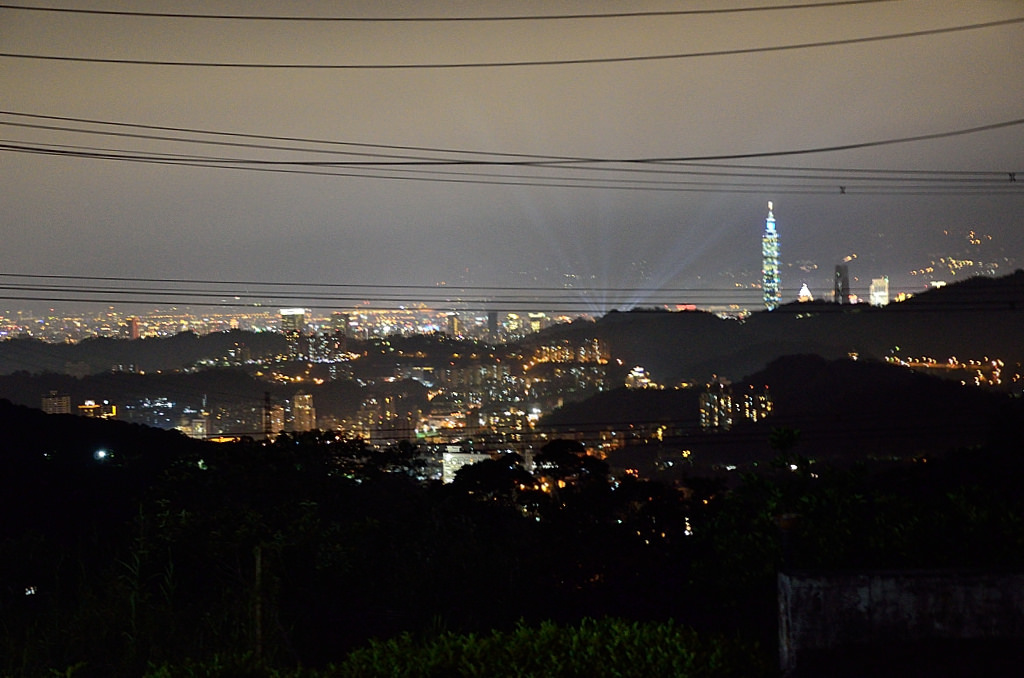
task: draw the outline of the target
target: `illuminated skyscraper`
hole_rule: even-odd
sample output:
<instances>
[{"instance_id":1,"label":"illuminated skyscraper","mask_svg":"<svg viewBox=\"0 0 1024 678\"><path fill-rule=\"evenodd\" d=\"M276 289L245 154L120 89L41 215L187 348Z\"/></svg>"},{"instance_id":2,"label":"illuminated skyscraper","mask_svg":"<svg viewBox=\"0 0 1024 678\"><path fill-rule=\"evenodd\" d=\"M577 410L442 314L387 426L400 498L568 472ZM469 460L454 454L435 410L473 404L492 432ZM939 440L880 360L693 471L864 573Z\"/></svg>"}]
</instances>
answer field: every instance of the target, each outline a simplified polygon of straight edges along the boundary
<instances>
[{"instance_id":1,"label":"illuminated skyscraper","mask_svg":"<svg viewBox=\"0 0 1024 678\"><path fill-rule=\"evenodd\" d=\"M462 336L462 331L460 319L458 314L454 313L448 315L448 334L454 338L458 338Z\"/></svg>"},{"instance_id":2,"label":"illuminated skyscraper","mask_svg":"<svg viewBox=\"0 0 1024 678\"><path fill-rule=\"evenodd\" d=\"M289 358L298 359L302 358L304 353L302 343L303 335L305 328L305 309L301 308L284 308L280 310L281 324L281 331L285 336L287 341Z\"/></svg>"},{"instance_id":3,"label":"illuminated skyscraper","mask_svg":"<svg viewBox=\"0 0 1024 678\"><path fill-rule=\"evenodd\" d=\"M70 403L70 396L52 389L48 394L42 396L41 403L43 411L48 414L68 414L71 412Z\"/></svg>"},{"instance_id":4,"label":"illuminated skyscraper","mask_svg":"<svg viewBox=\"0 0 1024 678\"><path fill-rule=\"evenodd\" d=\"M331 318L331 328L335 334L340 332L343 337L349 337L350 329L350 317L348 313L338 312L333 312Z\"/></svg>"},{"instance_id":5,"label":"illuminated skyscraper","mask_svg":"<svg viewBox=\"0 0 1024 678\"><path fill-rule=\"evenodd\" d=\"M310 431L316 429L316 415L313 403L313 396L300 391L296 393L292 400L292 418L294 431Z\"/></svg>"},{"instance_id":6,"label":"illuminated skyscraper","mask_svg":"<svg viewBox=\"0 0 1024 678\"><path fill-rule=\"evenodd\" d=\"M764 234L762 240L762 283L764 304L767 310L773 310L780 304L779 250L779 241L773 213L773 203L769 200Z\"/></svg>"},{"instance_id":7,"label":"illuminated skyscraper","mask_svg":"<svg viewBox=\"0 0 1024 678\"><path fill-rule=\"evenodd\" d=\"M729 430L733 423L733 399L731 385L715 376L706 386L705 391L699 395L699 417L701 428L705 430Z\"/></svg>"},{"instance_id":8,"label":"illuminated skyscraper","mask_svg":"<svg viewBox=\"0 0 1024 678\"><path fill-rule=\"evenodd\" d=\"M889 281L887 276L872 279L869 291L869 297L871 305L876 306L884 306L888 304L890 300L889 293Z\"/></svg>"}]
</instances>

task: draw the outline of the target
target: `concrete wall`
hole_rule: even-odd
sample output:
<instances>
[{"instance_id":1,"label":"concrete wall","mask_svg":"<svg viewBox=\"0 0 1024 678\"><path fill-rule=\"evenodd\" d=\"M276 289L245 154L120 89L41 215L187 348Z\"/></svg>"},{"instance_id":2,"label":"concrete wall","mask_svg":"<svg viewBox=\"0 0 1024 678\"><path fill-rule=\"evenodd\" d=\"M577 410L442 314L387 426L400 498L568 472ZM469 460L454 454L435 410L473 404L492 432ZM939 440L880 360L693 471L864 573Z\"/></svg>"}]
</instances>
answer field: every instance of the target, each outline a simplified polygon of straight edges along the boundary
<instances>
[{"instance_id":1,"label":"concrete wall","mask_svg":"<svg viewBox=\"0 0 1024 678\"><path fill-rule=\"evenodd\" d=\"M1024 573L995 573L941 570L852 572L850 573L792 572L778 575L780 665L785 673L793 673L806 657L842 647L871 644L894 644L947 639L1024 638Z\"/></svg>"}]
</instances>

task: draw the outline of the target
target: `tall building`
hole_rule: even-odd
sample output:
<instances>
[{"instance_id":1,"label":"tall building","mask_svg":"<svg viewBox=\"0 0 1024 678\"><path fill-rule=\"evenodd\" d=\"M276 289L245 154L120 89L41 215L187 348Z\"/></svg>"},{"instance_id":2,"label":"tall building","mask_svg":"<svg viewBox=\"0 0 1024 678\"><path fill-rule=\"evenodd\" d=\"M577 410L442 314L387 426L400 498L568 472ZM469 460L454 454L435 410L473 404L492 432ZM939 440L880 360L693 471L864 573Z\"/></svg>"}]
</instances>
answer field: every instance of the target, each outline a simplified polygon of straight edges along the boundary
<instances>
[{"instance_id":1,"label":"tall building","mask_svg":"<svg viewBox=\"0 0 1024 678\"><path fill-rule=\"evenodd\" d=\"M274 405L269 408L266 414L267 418L266 427L266 431L268 439L274 438L284 430L285 426L285 409L280 405Z\"/></svg>"},{"instance_id":2,"label":"tall building","mask_svg":"<svg viewBox=\"0 0 1024 678\"><path fill-rule=\"evenodd\" d=\"M334 333L339 333L344 337L349 337L350 329L350 317L348 313L340 312L333 312L331 318L331 328Z\"/></svg>"},{"instance_id":3,"label":"tall building","mask_svg":"<svg viewBox=\"0 0 1024 678\"><path fill-rule=\"evenodd\" d=\"M292 400L292 422L294 431L310 431L317 429L315 409L313 405L313 396L300 391L296 393Z\"/></svg>"},{"instance_id":4,"label":"tall building","mask_svg":"<svg viewBox=\"0 0 1024 678\"><path fill-rule=\"evenodd\" d=\"M548 326L548 319L546 314L542 312L528 312L529 330L530 332L535 333L539 332Z\"/></svg>"},{"instance_id":5,"label":"tall building","mask_svg":"<svg viewBox=\"0 0 1024 678\"><path fill-rule=\"evenodd\" d=\"M303 345L303 336L305 329L305 309L301 308L284 308L280 310L281 326L281 331L284 335L287 341L289 359L300 359L304 356Z\"/></svg>"},{"instance_id":6,"label":"tall building","mask_svg":"<svg viewBox=\"0 0 1024 678\"><path fill-rule=\"evenodd\" d=\"M447 319L448 323L448 334L454 338L458 338L462 336L462 329L459 314L453 313L448 315Z\"/></svg>"},{"instance_id":7,"label":"tall building","mask_svg":"<svg viewBox=\"0 0 1024 678\"><path fill-rule=\"evenodd\" d=\"M70 405L70 396L59 392L55 390L51 390L48 394L43 395L41 401L41 409L48 414L70 414L71 410Z\"/></svg>"},{"instance_id":8,"label":"tall building","mask_svg":"<svg viewBox=\"0 0 1024 678\"><path fill-rule=\"evenodd\" d=\"M755 422L760 421L768 417L773 412L773 401L767 385L761 390L755 390L754 386L751 384L746 392L744 392L737 403L738 413L741 417Z\"/></svg>"},{"instance_id":9,"label":"tall building","mask_svg":"<svg viewBox=\"0 0 1024 678\"><path fill-rule=\"evenodd\" d=\"M733 399L731 385L715 376L711 382L706 385L705 391L700 394L699 401L699 417L701 428L705 430L729 430L733 423Z\"/></svg>"},{"instance_id":10,"label":"tall building","mask_svg":"<svg viewBox=\"0 0 1024 678\"><path fill-rule=\"evenodd\" d=\"M770 311L778 307L781 298L780 294L781 290L779 270L779 240L773 210L773 203L768 201L768 214L765 224L765 229L762 240L762 279L763 297L765 308Z\"/></svg>"},{"instance_id":11,"label":"tall building","mask_svg":"<svg viewBox=\"0 0 1024 678\"><path fill-rule=\"evenodd\" d=\"M495 311L489 311L487 314L487 337L490 342L495 343L499 340L499 332L498 313Z\"/></svg>"},{"instance_id":12,"label":"tall building","mask_svg":"<svg viewBox=\"0 0 1024 678\"><path fill-rule=\"evenodd\" d=\"M888 304L890 300L889 293L889 281L887 276L877 278L873 278L869 290L869 301L872 306L884 306Z\"/></svg>"},{"instance_id":13,"label":"tall building","mask_svg":"<svg viewBox=\"0 0 1024 678\"><path fill-rule=\"evenodd\" d=\"M850 287L848 266L844 264L839 264L835 266L833 301L838 304L847 304L850 300Z\"/></svg>"}]
</instances>

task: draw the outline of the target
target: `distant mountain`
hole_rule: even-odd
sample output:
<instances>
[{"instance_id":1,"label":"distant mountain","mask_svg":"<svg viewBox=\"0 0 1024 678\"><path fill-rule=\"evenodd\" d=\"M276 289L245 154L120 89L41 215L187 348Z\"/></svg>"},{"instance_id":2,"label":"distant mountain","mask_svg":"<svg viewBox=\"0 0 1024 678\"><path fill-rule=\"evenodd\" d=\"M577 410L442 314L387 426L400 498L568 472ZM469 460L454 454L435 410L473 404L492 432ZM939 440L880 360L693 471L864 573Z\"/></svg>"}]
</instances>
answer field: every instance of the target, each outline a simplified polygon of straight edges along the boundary
<instances>
[{"instance_id":1,"label":"distant mountain","mask_svg":"<svg viewBox=\"0 0 1024 678\"><path fill-rule=\"evenodd\" d=\"M792 453L820 461L847 462L868 459L905 459L931 456L956 449L1018 441L1024 430L1024 400L1002 393L959 384L890 364L847 359L827 360L813 354L781 357L747 379L732 385L734 395L742 393L750 384L758 389L768 385L775 409L770 418L756 423L737 418L730 431L701 431L697 424L700 387L683 390L644 392L617 390L563 408L542 419L541 426L551 426L553 433L580 431L592 442L605 423L615 422L617 430L627 432L627 448L612 452L608 461L615 468L639 468L643 474L654 474L657 460L675 460L674 472L706 473L729 466L742 467L773 460L780 451L771 436L775 429L796 431ZM629 424L665 424L670 435L657 443L639 444L628 439Z\"/></svg>"},{"instance_id":2,"label":"distant mountain","mask_svg":"<svg viewBox=\"0 0 1024 678\"><path fill-rule=\"evenodd\" d=\"M63 373L94 374L129 365L146 372L179 369L200 360L221 358L238 345L244 345L254 357L284 352L287 342L281 334L270 332L253 332L235 330L199 336L192 332L185 332L169 337L147 338L132 340L109 338L90 338L75 344L55 344L29 338L17 338L0 342L0 375L22 371L32 373Z\"/></svg>"},{"instance_id":3,"label":"distant mountain","mask_svg":"<svg viewBox=\"0 0 1024 678\"><path fill-rule=\"evenodd\" d=\"M791 354L811 354L834 359L854 354L879 360L889 355L974 358L997 357L1010 364L1024 361L1024 270L1001 278L975 278L923 293L906 301L875 308L864 304L840 305L823 302L789 303L769 312L756 312L743 322L723 320L704 312L654 312L642 310L610 313L595 322L577 322L552 328L528 340L539 344L550 340L599 338L615 356L629 365L641 365L660 383L671 385L686 380L706 381L713 373L735 380L764 368L774 359Z\"/></svg>"}]
</instances>

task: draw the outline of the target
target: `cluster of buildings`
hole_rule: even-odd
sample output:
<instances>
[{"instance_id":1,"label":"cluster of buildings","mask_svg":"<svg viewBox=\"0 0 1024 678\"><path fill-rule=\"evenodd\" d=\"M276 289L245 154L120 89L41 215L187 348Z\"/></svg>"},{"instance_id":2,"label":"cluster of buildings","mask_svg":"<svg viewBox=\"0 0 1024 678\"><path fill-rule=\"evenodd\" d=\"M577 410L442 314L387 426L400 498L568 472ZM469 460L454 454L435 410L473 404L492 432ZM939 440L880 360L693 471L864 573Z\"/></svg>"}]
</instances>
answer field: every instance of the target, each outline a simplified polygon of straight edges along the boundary
<instances>
[{"instance_id":1,"label":"cluster of buildings","mask_svg":"<svg viewBox=\"0 0 1024 678\"><path fill-rule=\"evenodd\" d=\"M263 306L250 306L195 312L186 306L129 313L110 307L94 312L61 313L52 308L43 313L24 310L0 312L0 338L30 337L53 343L75 343L92 337L130 339L173 336L185 331L201 335L238 329L256 332L276 332L289 326L283 317L290 316L295 324L310 327L316 335L331 332L358 339L443 332L456 336L495 343L514 341L556 323L569 321L586 313L565 314L538 312L457 312L420 307L391 309L360 308L315 314L304 308L283 309L285 314ZM309 351L327 350L312 346Z\"/></svg>"},{"instance_id":2,"label":"cluster of buildings","mask_svg":"<svg viewBox=\"0 0 1024 678\"><path fill-rule=\"evenodd\" d=\"M48 414L69 414L73 413L90 418L111 419L117 418L117 406L106 400L98 401L90 399L85 400L80 404L76 404L73 410L70 396L51 389L51 391L41 397L41 409Z\"/></svg>"},{"instance_id":3,"label":"cluster of buildings","mask_svg":"<svg viewBox=\"0 0 1024 678\"><path fill-rule=\"evenodd\" d=\"M759 422L770 416L774 408L768 385L758 390L752 384L745 390L735 394L729 381L716 377L706 385L699 399L699 420L701 429L707 431L729 431L737 420L747 420L753 422Z\"/></svg>"},{"instance_id":4,"label":"cluster of buildings","mask_svg":"<svg viewBox=\"0 0 1024 678\"><path fill-rule=\"evenodd\" d=\"M773 211L773 202L769 201L764 231L762 237L762 274L761 283L763 295L763 302L765 309L771 311L778 307L781 301L780 252L779 236ZM846 262L835 266L833 293L833 301L838 304L859 303L859 298L851 293L849 267ZM873 278L869 290L869 303L874 306L885 306L890 302L889 281L887 276ZM799 301L813 301L813 296L808 288L807 283L803 282L797 296Z\"/></svg>"}]
</instances>

